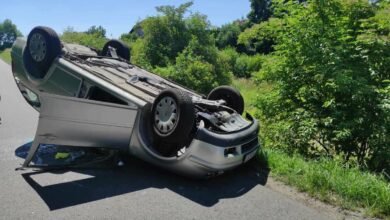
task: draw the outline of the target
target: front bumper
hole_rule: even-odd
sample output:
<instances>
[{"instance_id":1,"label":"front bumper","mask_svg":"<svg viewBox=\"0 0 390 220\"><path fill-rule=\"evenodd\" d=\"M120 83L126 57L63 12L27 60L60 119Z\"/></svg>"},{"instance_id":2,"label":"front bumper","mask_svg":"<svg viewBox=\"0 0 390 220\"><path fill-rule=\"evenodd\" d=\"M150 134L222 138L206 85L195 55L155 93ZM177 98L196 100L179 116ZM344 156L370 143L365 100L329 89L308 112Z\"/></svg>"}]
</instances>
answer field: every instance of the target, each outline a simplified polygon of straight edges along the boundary
<instances>
[{"instance_id":1,"label":"front bumper","mask_svg":"<svg viewBox=\"0 0 390 220\"><path fill-rule=\"evenodd\" d=\"M253 119L253 123L248 127L241 131L235 132L228 134L220 134L209 131L203 128L199 129L196 136L192 142L189 148L191 152L188 159L194 163L201 166L210 171L224 171L235 167L248 161L254 157L260 146L258 139L259 126L257 121Z\"/></svg>"},{"instance_id":2,"label":"front bumper","mask_svg":"<svg viewBox=\"0 0 390 220\"><path fill-rule=\"evenodd\" d=\"M248 119L252 121L251 125L242 130L230 133L219 134L208 130L204 128L199 128L195 136L183 154L179 156L167 157L160 156L159 153L154 151L147 132L146 126L140 126L141 129L136 129L131 140L130 149L130 153L142 159L158 166L189 177L198 178L206 178L218 175L243 164L255 156L260 146L258 138L259 125L257 121L249 117ZM140 125L150 124L141 120Z\"/></svg>"}]
</instances>

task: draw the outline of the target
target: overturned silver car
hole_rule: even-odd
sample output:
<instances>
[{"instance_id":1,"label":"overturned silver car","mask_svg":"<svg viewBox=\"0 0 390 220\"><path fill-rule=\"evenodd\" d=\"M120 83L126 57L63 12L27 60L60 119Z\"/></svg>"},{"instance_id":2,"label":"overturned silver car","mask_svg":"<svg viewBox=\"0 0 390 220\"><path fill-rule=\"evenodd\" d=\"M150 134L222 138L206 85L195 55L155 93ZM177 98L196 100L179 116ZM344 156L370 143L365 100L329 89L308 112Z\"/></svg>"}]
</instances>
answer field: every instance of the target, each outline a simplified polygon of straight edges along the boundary
<instances>
[{"instance_id":1,"label":"overturned silver car","mask_svg":"<svg viewBox=\"0 0 390 220\"><path fill-rule=\"evenodd\" d=\"M238 90L227 86L217 87L209 93L207 97L129 63L130 49L119 40L109 40L100 51L83 46L61 42L58 36L52 29L40 26L33 28L27 39L18 37L12 49L12 69L17 85L28 103L40 112L39 122L34 140L23 166L28 167L40 144L51 144L80 147L98 147L119 149L146 161L181 174L197 177L208 177L217 175L247 162L256 155L259 148L258 134L259 128L258 122L247 113L245 118L241 116L244 109L244 101Z\"/></svg>"}]
</instances>

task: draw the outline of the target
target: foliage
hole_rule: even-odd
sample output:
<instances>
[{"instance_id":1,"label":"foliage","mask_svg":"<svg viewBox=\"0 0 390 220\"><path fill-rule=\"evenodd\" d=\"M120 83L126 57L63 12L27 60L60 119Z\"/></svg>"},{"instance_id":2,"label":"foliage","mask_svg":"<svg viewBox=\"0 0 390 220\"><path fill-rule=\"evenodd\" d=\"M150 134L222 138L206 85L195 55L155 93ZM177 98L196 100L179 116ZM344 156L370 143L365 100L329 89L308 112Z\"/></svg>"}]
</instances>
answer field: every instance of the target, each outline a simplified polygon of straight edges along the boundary
<instances>
[{"instance_id":1,"label":"foliage","mask_svg":"<svg viewBox=\"0 0 390 220\"><path fill-rule=\"evenodd\" d=\"M271 176L290 185L297 187L301 191L307 192L312 196L328 203L350 209L359 209L363 208L366 215L381 217L389 216L389 200L390 186L383 174L373 174L369 172L360 170L352 163L344 163L342 158L338 157L331 159L328 157L320 157L313 160L296 153L290 153L274 148L264 147L264 142L270 141L264 138L269 135L269 132L275 132L279 138L284 138L283 133L283 120L278 123L265 124L261 123L260 138L263 145L260 154L262 159L259 163L259 167L264 168L267 163L271 171ZM246 79L238 78L233 80L233 85L239 89L245 100L245 109L251 113L257 115L261 121L264 121L264 116L258 113L258 108L255 106L259 96L274 96L275 90L272 85L265 82L257 84L251 79ZM270 106L270 111L275 110ZM270 59L265 62L272 62ZM282 132L276 132L277 129Z\"/></svg>"},{"instance_id":2,"label":"foliage","mask_svg":"<svg viewBox=\"0 0 390 220\"><path fill-rule=\"evenodd\" d=\"M300 155L296 154L290 155L274 149L266 149L266 155L271 171L272 176L289 184L296 186L299 190L304 191L317 198L328 203L340 205L345 208L356 209L362 207L365 209L366 214L378 217L390 216L390 186L383 176L368 173L360 170L355 167L349 167L336 160L332 160L325 158L321 158L317 160L306 160Z\"/></svg>"},{"instance_id":3,"label":"foliage","mask_svg":"<svg viewBox=\"0 0 390 220\"><path fill-rule=\"evenodd\" d=\"M22 36L21 32L17 29L16 25L12 23L12 21L8 19L7 19L0 23L0 50L4 50L6 48L10 48L18 36Z\"/></svg>"},{"instance_id":4,"label":"foliage","mask_svg":"<svg viewBox=\"0 0 390 220\"><path fill-rule=\"evenodd\" d=\"M236 60L233 70L234 76L248 78L252 76L252 74L260 70L262 63L263 58L262 56L258 54L251 56L245 54L241 54Z\"/></svg>"},{"instance_id":5,"label":"foliage","mask_svg":"<svg viewBox=\"0 0 390 220\"><path fill-rule=\"evenodd\" d=\"M245 110L245 111L250 113L252 115L256 115L257 111L256 105L256 101L259 93L264 91L264 85L257 85L252 79L240 78L234 78L232 82L232 86L238 89L244 98Z\"/></svg>"},{"instance_id":6,"label":"foliage","mask_svg":"<svg viewBox=\"0 0 390 220\"><path fill-rule=\"evenodd\" d=\"M157 68L156 71L164 76L188 87L196 89L196 90L205 94L209 92L215 87L219 85L230 84L231 80L231 72L226 71L227 64L218 56L218 52L215 46L202 44L194 35L189 44L177 58L175 65L165 68Z\"/></svg>"},{"instance_id":7,"label":"foliage","mask_svg":"<svg viewBox=\"0 0 390 220\"><path fill-rule=\"evenodd\" d=\"M197 15L192 15L188 18L184 18L184 15L192 4L192 2L188 2L177 7L171 6L161 6L156 8L159 13L159 16L149 17L142 21L140 25L144 34L142 38L138 38L135 43L139 45L133 48L132 47L133 61L138 64L147 63L154 67L165 67L174 63L177 56L188 44L191 37L192 31L197 31L190 28L197 28L194 26L188 25L189 21L201 20L204 19Z\"/></svg>"},{"instance_id":8,"label":"foliage","mask_svg":"<svg viewBox=\"0 0 390 220\"><path fill-rule=\"evenodd\" d=\"M130 45L135 42L138 38L140 38L144 36L144 32L141 25L143 23L140 21L138 21L133 27L129 33L122 34L120 37L120 39L124 42L128 43Z\"/></svg>"},{"instance_id":9,"label":"foliage","mask_svg":"<svg viewBox=\"0 0 390 220\"><path fill-rule=\"evenodd\" d=\"M10 49L6 48L8 49L2 50L0 52L0 59L1 59L6 62L6 63L11 64L11 49Z\"/></svg>"},{"instance_id":10,"label":"foliage","mask_svg":"<svg viewBox=\"0 0 390 220\"><path fill-rule=\"evenodd\" d=\"M252 23L258 23L264 21L265 21L272 15L271 0L250 0L251 6L251 10L247 17Z\"/></svg>"},{"instance_id":11,"label":"foliage","mask_svg":"<svg viewBox=\"0 0 390 220\"><path fill-rule=\"evenodd\" d=\"M87 34L99 36L99 37L104 38L106 37L106 29L99 25L100 26L96 26L94 25L90 27L85 33Z\"/></svg>"},{"instance_id":12,"label":"foliage","mask_svg":"<svg viewBox=\"0 0 390 220\"><path fill-rule=\"evenodd\" d=\"M270 132L273 136L268 136L272 143L305 153L318 152L321 148L327 155L342 154L345 160L356 159L359 164L363 166L381 150L385 156L379 166L389 170L388 156L390 142L389 137L389 115L386 103L388 99L389 61L389 48L388 16L383 15L388 11L389 3L383 4L380 9L362 0L350 0L346 1L336 0L327 1L319 0L310 1L305 4L298 4L281 0L274 2L276 12L283 11L282 22L283 26L275 36L276 50L264 62L261 70L257 76L260 81L268 81L273 82L275 91L270 94L261 96L258 101L258 106L267 124L276 126L277 132Z\"/></svg>"},{"instance_id":13,"label":"foliage","mask_svg":"<svg viewBox=\"0 0 390 220\"><path fill-rule=\"evenodd\" d=\"M237 21L223 25L219 28L216 31L216 44L218 48L235 47L237 46L237 41L238 37L242 30L240 23L240 21Z\"/></svg>"},{"instance_id":14,"label":"foliage","mask_svg":"<svg viewBox=\"0 0 390 220\"><path fill-rule=\"evenodd\" d=\"M100 50L102 49L107 40L104 36L105 32L105 29L100 26L96 28L95 26L92 26L88 31L84 32L76 32L73 28L69 27L65 29L61 36L60 35L61 40L67 43L74 43L94 48Z\"/></svg>"},{"instance_id":15,"label":"foliage","mask_svg":"<svg viewBox=\"0 0 390 220\"><path fill-rule=\"evenodd\" d=\"M192 4L192 1L176 8L172 6L165 6L157 7L157 11L161 14L157 16L149 17L141 22L143 36L138 38L131 43L132 53L132 62L145 68L153 71L200 92L207 93L216 86L223 84L229 84L231 81L231 73L225 60L220 55L215 45L215 41L214 37L210 32L210 24L205 16L198 13L193 13L186 17L184 15Z\"/></svg>"},{"instance_id":16,"label":"foliage","mask_svg":"<svg viewBox=\"0 0 390 220\"><path fill-rule=\"evenodd\" d=\"M273 47L275 39L278 35L281 30L282 32L283 24L283 20L278 18L271 18L267 21L263 22L259 24L256 24L242 32L239 36L237 41L238 43L245 46L247 53L262 53L267 54L273 51Z\"/></svg>"},{"instance_id":17,"label":"foliage","mask_svg":"<svg viewBox=\"0 0 390 220\"><path fill-rule=\"evenodd\" d=\"M258 54L251 56L245 54L241 54L235 51L235 49L228 47L230 48L226 48L223 50L219 51L219 55L223 61L227 64L226 69L226 70L231 72L237 77L250 78L252 75L260 70L263 58L264 57Z\"/></svg>"},{"instance_id":18,"label":"foliage","mask_svg":"<svg viewBox=\"0 0 390 220\"><path fill-rule=\"evenodd\" d=\"M228 47L226 48L218 51L219 55L219 56L227 65L226 67L227 71L233 72L236 62L237 58L241 55L235 50L236 49L232 47Z\"/></svg>"}]
</instances>

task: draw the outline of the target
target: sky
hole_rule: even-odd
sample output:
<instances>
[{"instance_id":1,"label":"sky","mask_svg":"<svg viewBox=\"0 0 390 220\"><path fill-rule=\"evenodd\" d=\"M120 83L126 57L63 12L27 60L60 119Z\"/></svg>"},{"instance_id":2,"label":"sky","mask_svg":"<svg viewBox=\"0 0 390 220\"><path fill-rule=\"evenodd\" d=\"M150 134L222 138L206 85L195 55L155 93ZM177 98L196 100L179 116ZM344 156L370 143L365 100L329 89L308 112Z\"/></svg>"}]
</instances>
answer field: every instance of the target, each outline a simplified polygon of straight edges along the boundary
<instances>
[{"instance_id":1,"label":"sky","mask_svg":"<svg viewBox=\"0 0 390 220\"><path fill-rule=\"evenodd\" d=\"M103 1L95 0L32 0L28 1L22 0L12 0L10 1L0 0L0 22L6 19L11 19L13 23L17 25L18 29L26 36L33 27L40 25L51 27L58 33L62 33L66 27L72 27L77 31L86 31L91 25L102 25L107 31L107 37L112 38L117 38L123 33L128 33L136 22L148 16L152 16L157 14L155 7L163 5L173 5L177 6L190 0L108 0ZM194 4L189 10L193 12L199 12L207 16L212 25L219 26L240 18L244 17L250 12L250 5L249 0L193 0Z\"/></svg>"}]
</instances>

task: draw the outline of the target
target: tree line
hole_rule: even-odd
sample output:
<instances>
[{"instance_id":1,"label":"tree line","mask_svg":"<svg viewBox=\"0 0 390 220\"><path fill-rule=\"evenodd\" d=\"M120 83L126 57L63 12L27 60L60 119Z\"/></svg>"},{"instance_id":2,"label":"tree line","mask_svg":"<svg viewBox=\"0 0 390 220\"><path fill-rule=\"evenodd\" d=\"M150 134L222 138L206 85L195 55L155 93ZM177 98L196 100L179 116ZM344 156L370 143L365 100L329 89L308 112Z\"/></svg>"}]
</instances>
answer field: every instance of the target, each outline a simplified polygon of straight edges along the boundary
<instances>
[{"instance_id":1,"label":"tree line","mask_svg":"<svg viewBox=\"0 0 390 220\"><path fill-rule=\"evenodd\" d=\"M6 48L10 48L16 39L17 37L22 36L21 32L17 29L16 25L12 23L12 21L8 19L6 19L2 22L0 22L0 51L6 49Z\"/></svg>"}]
</instances>

